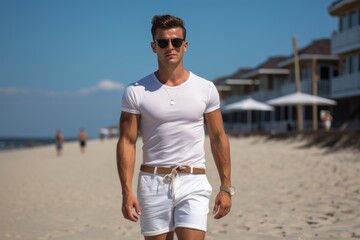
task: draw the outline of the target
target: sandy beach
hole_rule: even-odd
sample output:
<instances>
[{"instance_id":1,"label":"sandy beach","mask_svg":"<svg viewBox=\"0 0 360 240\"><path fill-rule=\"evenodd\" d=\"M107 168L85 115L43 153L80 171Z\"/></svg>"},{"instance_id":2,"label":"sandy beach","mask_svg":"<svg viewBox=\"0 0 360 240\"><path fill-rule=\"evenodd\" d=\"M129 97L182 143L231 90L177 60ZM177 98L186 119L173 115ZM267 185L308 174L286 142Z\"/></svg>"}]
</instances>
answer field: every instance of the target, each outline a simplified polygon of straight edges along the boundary
<instances>
[{"instance_id":1,"label":"sandy beach","mask_svg":"<svg viewBox=\"0 0 360 240\"><path fill-rule=\"evenodd\" d=\"M233 172L233 184L237 190L230 215L221 220L216 220L209 214L208 232L206 239L255 239L353 239L360 238L360 152L356 150L342 149L334 151L316 146L308 146L305 140L295 137L282 140L271 139L261 136L230 137ZM116 139L103 141L95 140L90 141L86 152L81 154L78 144L74 142L65 144L63 156L57 157L54 146L49 146L5 152L0 152L0 239L11 239L42 240L48 239L63 240L108 240L119 239L126 240L143 239L140 233L139 224L123 220L121 212L121 191L116 169L115 154ZM208 139L206 139L207 174L213 187L213 193L210 209L219 186L218 175L212 158ZM141 161L141 139L138 140L137 170ZM137 185L135 177L133 185Z\"/></svg>"}]
</instances>

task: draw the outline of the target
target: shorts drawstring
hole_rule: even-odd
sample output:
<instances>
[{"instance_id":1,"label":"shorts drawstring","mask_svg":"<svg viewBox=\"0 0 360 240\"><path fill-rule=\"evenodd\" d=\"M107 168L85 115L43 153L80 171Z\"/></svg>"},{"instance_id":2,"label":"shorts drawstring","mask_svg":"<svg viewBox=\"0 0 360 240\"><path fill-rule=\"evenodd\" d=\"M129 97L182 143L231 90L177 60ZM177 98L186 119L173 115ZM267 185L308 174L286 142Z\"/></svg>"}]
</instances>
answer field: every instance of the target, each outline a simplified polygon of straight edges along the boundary
<instances>
[{"instance_id":1,"label":"shorts drawstring","mask_svg":"<svg viewBox=\"0 0 360 240\"><path fill-rule=\"evenodd\" d=\"M174 200L175 196L178 179L178 174L177 170L182 168L184 166L175 166L171 171L171 173L164 175L163 179L162 180L162 184L166 184L164 183L169 182L171 183L170 186L171 195Z\"/></svg>"}]
</instances>

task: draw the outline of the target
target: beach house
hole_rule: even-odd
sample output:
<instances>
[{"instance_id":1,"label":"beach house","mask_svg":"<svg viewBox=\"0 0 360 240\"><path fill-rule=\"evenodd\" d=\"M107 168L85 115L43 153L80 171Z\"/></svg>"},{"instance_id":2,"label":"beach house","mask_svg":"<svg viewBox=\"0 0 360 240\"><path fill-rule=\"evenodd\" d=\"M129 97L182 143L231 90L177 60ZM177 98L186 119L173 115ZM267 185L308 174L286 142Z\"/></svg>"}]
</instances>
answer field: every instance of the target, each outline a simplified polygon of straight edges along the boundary
<instances>
[{"instance_id":1,"label":"beach house","mask_svg":"<svg viewBox=\"0 0 360 240\"><path fill-rule=\"evenodd\" d=\"M298 55L300 75L300 91L306 93L336 100L337 106L302 106L304 129L313 129L322 128L321 124L316 123L320 120L320 113L324 110L330 111L334 117L333 128L360 128L360 0L344 0L335 2L328 8L329 14L339 18L339 29L333 33L331 38L315 40L306 46L298 50ZM271 99L295 92L296 88L294 60L292 53L287 56L274 56L253 68L242 68L236 73L216 79L214 82L217 87L221 97L223 107L229 104L251 97L261 102L265 102ZM294 129L297 119L295 106L277 106L273 112L264 112L252 111L252 131L286 131ZM248 131L246 119L244 111L224 112L224 124L228 132L239 132ZM315 119L312 117L316 114Z\"/></svg>"},{"instance_id":2,"label":"beach house","mask_svg":"<svg viewBox=\"0 0 360 240\"><path fill-rule=\"evenodd\" d=\"M334 108L334 127L353 128L358 128L360 125L360 0L339 0L334 2L327 8L330 15L338 19L338 29L334 31L331 37L331 52L339 57L339 74L331 79L331 97L338 102L337 107Z\"/></svg>"}]
</instances>

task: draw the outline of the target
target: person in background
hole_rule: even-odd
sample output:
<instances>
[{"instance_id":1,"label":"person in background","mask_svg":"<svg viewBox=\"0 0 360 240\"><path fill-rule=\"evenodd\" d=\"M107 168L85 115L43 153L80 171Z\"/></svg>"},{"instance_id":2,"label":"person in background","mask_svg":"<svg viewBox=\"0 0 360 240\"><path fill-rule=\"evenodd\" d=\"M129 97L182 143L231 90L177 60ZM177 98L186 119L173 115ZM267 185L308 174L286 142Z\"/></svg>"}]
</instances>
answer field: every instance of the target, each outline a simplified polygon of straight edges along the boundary
<instances>
[{"instance_id":1,"label":"person in background","mask_svg":"<svg viewBox=\"0 0 360 240\"><path fill-rule=\"evenodd\" d=\"M186 31L183 20L177 17L169 15L153 16L151 33L153 38L151 45L152 51L156 54L158 62L158 70L137 82L129 85L125 90L122 101L122 110L120 120L120 134L117 146L117 166L122 189L122 211L124 218L136 222L140 219L141 231L146 240L173 240L175 231L178 240L204 239L207 226L207 219L209 208L209 201L212 189L205 174L205 154L204 149L205 135L204 124L207 128L213 156L219 173L220 182L213 209L214 217L219 219L229 214L232 203L231 196L235 193L231 183L230 147L223 126L219 95L213 83L198 76L183 67L183 55L187 50ZM139 175L137 197L132 190L132 182L134 171L136 151L135 147L138 136L140 130L143 142L143 161Z\"/></svg>"},{"instance_id":2,"label":"person in background","mask_svg":"<svg viewBox=\"0 0 360 240\"><path fill-rule=\"evenodd\" d=\"M56 148L57 156L61 156L62 154L63 149L63 145L65 141L65 140L61 131L59 130L57 130L55 136L55 144Z\"/></svg>"},{"instance_id":3,"label":"person in background","mask_svg":"<svg viewBox=\"0 0 360 240\"><path fill-rule=\"evenodd\" d=\"M330 112L331 111L326 111L324 117L324 122L325 130L330 130L331 128L333 118Z\"/></svg>"},{"instance_id":4,"label":"person in background","mask_svg":"<svg viewBox=\"0 0 360 240\"><path fill-rule=\"evenodd\" d=\"M101 141L102 141L108 137L109 135L109 130L106 128L101 128L99 131L99 136Z\"/></svg>"},{"instance_id":5,"label":"person in background","mask_svg":"<svg viewBox=\"0 0 360 240\"><path fill-rule=\"evenodd\" d=\"M84 153L85 151L86 145L88 138L87 132L82 128L80 128L78 135L78 139L80 147L81 153Z\"/></svg>"}]
</instances>

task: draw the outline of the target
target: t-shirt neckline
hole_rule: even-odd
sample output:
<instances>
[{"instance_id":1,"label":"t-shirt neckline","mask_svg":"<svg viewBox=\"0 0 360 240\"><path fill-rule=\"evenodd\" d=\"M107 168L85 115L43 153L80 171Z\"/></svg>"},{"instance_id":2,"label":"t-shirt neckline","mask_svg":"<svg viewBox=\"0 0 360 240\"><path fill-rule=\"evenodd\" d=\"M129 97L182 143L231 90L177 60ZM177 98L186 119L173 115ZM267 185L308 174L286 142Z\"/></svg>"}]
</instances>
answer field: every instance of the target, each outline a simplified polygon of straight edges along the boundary
<instances>
[{"instance_id":1,"label":"t-shirt neckline","mask_svg":"<svg viewBox=\"0 0 360 240\"><path fill-rule=\"evenodd\" d=\"M193 75L191 71L189 71L189 78L188 76L187 80L180 84L176 86L168 86L164 84L156 77L155 73L155 71L152 75L153 80L158 84L166 88L173 89L179 88L186 85L192 78L192 74Z\"/></svg>"}]
</instances>

